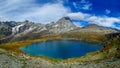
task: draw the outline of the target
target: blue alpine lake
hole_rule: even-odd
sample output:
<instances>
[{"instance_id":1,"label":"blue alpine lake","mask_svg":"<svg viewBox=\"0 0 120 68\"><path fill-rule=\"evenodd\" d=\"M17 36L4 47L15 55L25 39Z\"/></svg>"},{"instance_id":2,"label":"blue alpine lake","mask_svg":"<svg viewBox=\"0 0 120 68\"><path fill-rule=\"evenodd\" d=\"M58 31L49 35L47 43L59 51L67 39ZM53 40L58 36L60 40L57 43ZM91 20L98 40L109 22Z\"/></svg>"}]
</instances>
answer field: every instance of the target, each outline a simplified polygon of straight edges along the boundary
<instances>
[{"instance_id":1,"label":"blue alpine lake","mask_svg":"<svg viewBox=\"0 0 120 68\"><path fill-rule=\"evenodd\" d=\"M33 56L43 56L51 58L58 58L63 59L74 58L83 56L90 52L93 52L101 49L102 47L103 49L103 45L99 44L100 43L88 42L84 41L70 40L55 40L57 41L52 41L40 42L36 42L21 48L20 49L24 52Z\"/></svg>"}]
</instances>

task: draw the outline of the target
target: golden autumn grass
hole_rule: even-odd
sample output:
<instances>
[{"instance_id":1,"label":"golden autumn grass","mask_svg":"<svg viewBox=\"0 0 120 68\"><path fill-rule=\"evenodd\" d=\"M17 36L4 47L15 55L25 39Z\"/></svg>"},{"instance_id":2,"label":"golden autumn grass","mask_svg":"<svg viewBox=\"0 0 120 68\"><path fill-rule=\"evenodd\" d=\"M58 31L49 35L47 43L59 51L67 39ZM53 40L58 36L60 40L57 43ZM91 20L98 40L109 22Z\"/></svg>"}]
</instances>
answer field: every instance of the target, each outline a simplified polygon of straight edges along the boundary
<instances>
[{"instance_id":1,"label":"golden autumn grass","mask_svg":"<svg viewBox=\"0 0 120 68\"><path fill-rule=\"evenodd\" d=\"M64 37L69 38L73 38L86 41L93 42L102 43L104 41L105 35L106 34L103 34L91 32L83 33L85 32L72 32L70 33L66 33L61 35Z\"/></svg>"},{"instance_id":2,"label":"golden autumn grass","mask_svg":"<svg viewBox=\"0 0 120 68\"><path fill-rule=\"evenodd\" d=\"M34 40L30 40L15 42L3 44L0 44L0 48L7 50L10 52L16 53L14 54L16 55L20 55L20 54L31 57L32 58L41 58L45 60L49 61L53 63L57 63L62 61L65 62L89 62L93 61L89 59L90 57L99 55L100 53L100 57L102 53L103 55L105 54L99 51L90 53L85 56L81 57L74 58L70 58L65 60L59 59L53 59L45 57L39 56L34 56L34 57L22 52L19 48L30 44L34 42L42 42L50 40L62 40L65 38L63 37L68 38L73 38L81 40L82 37L82 40L89 41L95 42L102 43L103 40L102 40L104 37L105 36L101 34L89 33L86 34L82 33L77 33L75 32L70 34L65 34L49 37L45 37L38 39ZM107 47L103 49L100 50L103 51L101 50L106 50L109 48ZM101 60L101 58L96 60L95 61ZM102 60L104 58L103 56Z\"/></svg>"},{"instance_id":3,"label":"golden autumn grass","mask_svg":"<svg viewBox=\"0 0 120 68\"><path fill-rule=\"evenodd\" d=\"M63 40L64 38L65 37L61 38L63 36L70 38L75 38L81 40L80 37L81 38L84 38L82 40L83 40L87 41L92 40L95 42L99 42L100 44L101 40L97 38L103 37L101 36L103 35L94 34L93 36L93 33L89 33L85 34L83 33L79 33L73 32L75 33L67 34L58 35L50 37L45 37L38 39L34 40L30 40L15 42L3 44L0 45L0 48L8 50L10 52L14 53L16 55L20 55L20 54L35 58L39 58L39 57L51 62L55 63L58 62L62 61L65 62L69 62L78 61L79 62L84 61L80 59L85 57L83 57L79 58L81 57L75 58L70 58L65 60L59 59L53 59L45 57L35 56L34 57L22 52L20 49L20 47L26 46L34 42L42 42L50 40Z\"/></svg>"},{"instance_id":4,"label":"golden autumn grass","mask_svg":"<svg viewBox=\"0 0 120 68\"><path fill-rule=\"evenodd\" d=\"M40 58L37 56L34 57L29 55L25 53L20 50L21 47L26 46L34 42L42 42L52 40L61 40L63 39L57 36L53 36L51 37L44 37L39 39L33 40L28 40L15 42L8 43L4 44L0 44L0 48L4 49L12 53L15 53L13 54L17 56L22 55L27 56L35 58ZM43 56L39 57L42 58L48 61L53 62L59 62L60 58L59 60L57 59L52 59L45 57L41 57Z\"/></svg>"},{"instance_id":5,"label":"golden autumn grass","mask_svg":"<svg viewBox=\"0 0 120 68\"><path fill-rule=\"evenodd\" d=\"M41 42L49 40L61 40L65 38L63 37L68 38L74 38L75 39L88 41L95 42L101 43L103 41L100 39L103 39L104 35L100 34L90 33L83 33L79 32L81 33L76 32L72 32L74 33L71 33L59 35L48 37L43 37L39 39L33 40L29 40L14 42L4 44L0 44L0 48L2 48L8 50L15 51L16 52L20 52L19 48L30 44L34 42ZM91 40L92 40L93 41L91 41Z\"/></svg>"},{"instance_id":6,"label":"golden autumn grass","mask_svg":"<svg viewBox=\"0 0 120 68\"><path fill-rule=\"evenodd\" d=\"M20 51L19 48L30 44L34 42L43 42L49 40L60 40L62 38L54 37L45 37L47 38L43 38L34 40L26 40L24 41L12 42L4 44L0 44L0 48L2 48L8 50L19 52Z\"/></svg>"}]
</instances>

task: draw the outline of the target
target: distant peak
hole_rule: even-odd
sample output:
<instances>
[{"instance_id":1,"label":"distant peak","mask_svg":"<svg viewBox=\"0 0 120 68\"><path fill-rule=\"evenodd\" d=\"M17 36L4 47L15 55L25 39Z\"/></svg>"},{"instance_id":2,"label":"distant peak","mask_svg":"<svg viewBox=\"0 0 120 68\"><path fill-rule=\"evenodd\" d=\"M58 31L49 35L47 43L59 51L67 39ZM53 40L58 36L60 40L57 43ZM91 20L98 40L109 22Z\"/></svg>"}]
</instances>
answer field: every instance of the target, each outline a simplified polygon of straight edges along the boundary
<instances>
[{"instance_id":1,"label":"distant peak","mask_svg":"<svg viewBox=\"0 0 120 68\"><path fill-rule=\"evenodd\" d=\"M101 27L95 24L90 24L87 26L85 27Z\"/></svg>"},{"instance_id":2,"label":"distant peak","mask_svg":"<svg viewBox=\"0 0 120 68\"><path fill-rule=\"evenodd\" d=\"M25 20L24 22L29 22L29 20Z\"/></svg>"},{"instance_id":3,"label":"distant peak","mask_svg":"<svg viewBox=\"0 0 120 68\"><path fill-rule=\"evenodd\" d=\"M63 17L56 22L58 23L72 23L71 19L68 17Z\"/></svg>"},{"instance_id":4,"label":"distant peak","mask_svg":"<svg viewBox=\"0 0 120 68\"><path fill-rule=\"evenodd\" d=\"M72 22L70 18L68 17L61 17L63 18L59 19L59 21L68 21Z\"/></svg>"},{"instance_id":5,"label":"distant peak","mask_svg":"<svg viewBox=\"0 0 120 68\"><path fill-rule=\"evenodd\" d=\"M68 17L63 17L62 19L68 20L72 20Z\"/></svg>"},{"instance_id":6,"label":"distant peak","mask_svg":"<svg viewBox=\"0 0 120 68\"><path fill-rule=\"evenodd\" d=\"M90 24L90 26L99 26L95 24L94 24Z\"/></svg>"}]
</instances>

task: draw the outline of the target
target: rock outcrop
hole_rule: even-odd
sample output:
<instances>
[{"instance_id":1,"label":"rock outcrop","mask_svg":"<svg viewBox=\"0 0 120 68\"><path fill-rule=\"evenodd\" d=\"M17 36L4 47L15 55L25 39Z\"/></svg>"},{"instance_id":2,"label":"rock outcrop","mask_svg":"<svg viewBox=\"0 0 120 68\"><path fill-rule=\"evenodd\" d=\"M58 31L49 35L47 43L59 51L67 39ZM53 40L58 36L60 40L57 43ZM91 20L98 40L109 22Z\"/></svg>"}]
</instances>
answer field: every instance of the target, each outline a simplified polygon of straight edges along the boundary
<instances>
[{"instance_id":1,"label":"rock outcrop","mask_svg":"<svg viewBox=\"0 0 120 68\"><path fill-rule=\"evenodd\" d=\"M75 29L78 28L74 25L69 17L64 17L62 18L52 25L50 31L56 33L64 33Z\"/></svg>"}]
</instances>

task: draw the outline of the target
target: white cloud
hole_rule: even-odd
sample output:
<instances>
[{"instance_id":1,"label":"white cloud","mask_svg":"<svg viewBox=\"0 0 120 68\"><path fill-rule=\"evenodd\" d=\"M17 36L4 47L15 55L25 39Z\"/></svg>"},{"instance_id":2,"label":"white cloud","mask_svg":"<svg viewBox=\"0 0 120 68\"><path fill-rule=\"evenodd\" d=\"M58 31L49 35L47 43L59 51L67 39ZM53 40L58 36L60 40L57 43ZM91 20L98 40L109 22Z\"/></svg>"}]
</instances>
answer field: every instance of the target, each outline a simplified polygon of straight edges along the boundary
<instances>
[{"instance_id":1,"label":"white cloud","mask_svg":"<svg viewBox=\"0 0 120 68\"><path fill-rule=\"evenodd\" d=\"M9 20L22 21L26 19L29 19L27 20L43 23L47 23L53 21L55 21L66 15L66 14L70 12L70 10L62 5L62 2L60 1L56 3L50 4L52 3L43 4L39 4L35 3L35 0L3 0L5 1L0 1L0 5L3 5L3 7L0 7L0 16L1 14L0 19L3 20Z\"/></svg>"},{"instance_id":2,"label":"white cloud","mask_svg":"<svg viewBox=\"0 0 120 68\"><path fill-rule=\"evenodd\" d=\"M71 13L66 16L70 17L72 19L80 20L90 22L88 23L97 24L103 26L109 27L113 27L118 28L113 24L116 22L120 23L120 18L111 17L105 16L97 16L93 15L80 12L76 13ZM120 29L120 28L119 27L119 29Z\"/></svg>"},{"instance_id":3,"label":"white cloud","mask_svg":"<svg viewBox=\"0 0 120 68\"><path fill-rule=\"evenodd\" d=\"M112 17L106 17L108 16L104 17L92 16L86 20L88 21L88 22L97 24L103 26L109 27L113 27L115 22L119 22L120 24L120 19Z\"/></svg>"},{"instance_id":4,"label":"white cloud","mask_svg":"<svg viewBox=\"0 0 120 68\"><path fill-rule=\"evenodd\" d=\"M52 21L56 21L67 14L69 11L69 9L65 8L63 5L59 4L46 4L41 7L38 7L31 10L31 11L24 14L19 17L23 19L20 20L28 19L36 22L38 21L42 23L42 22L47 23Z\"/></svg>"},{"instance_id":5,"label":"white cloud","mask_svg":"<svg viewBox=\"0 0 120 68\"><path fill-rule=\"evenodd\" d=\"M76 8L78 8L77 3L75 2L73 2L73 6Z\"/></svg>"},{"instance_id":6,"label":"white cloud","mask_svg":"<svg viewBox=\"0 0 120 68\"><path fill-rule=\"evenodd\" d=\"M76 12L78 13L73 13L67 14L67 16L73 19L80 20L82 20L89 17L90 16L92 16L88 14L84 14L80 12Z\"/></svg>"},{"instance_id":7,"label":"white cloud","mask_svg":"<svg viewBox=\"0 0 120 68\"><path fill-rule=\"evenodd\" d=\"M89 4L85 4L82 8L85 10L91 10L93 8L89 8L93 5L90 3Z\"/></svg>"},{"instance_id":8,"label":"white cloud","mask_svg":"<svg viewBox=\"0 0 120 68\"><path fill-rule=\"evenodd\" d=\"M79 1L81 2L73 2L73 6L77 9L90 10L92 9L92 3L88 2L90 1L84 0Z\"/></svg>"},{"instance_id":9,"label":"white cloud","mask_svg":"<svg viewBox=\"0 0 120 68\"><path fill-rule=\"evenodd\" d=\"M83 24L82 26L80 22L72 22L78 27L83 27Z\"/></svg>"},{"instance_id":10,"label":"white cloud","mask_svg":"<svg viewBox=\"0 0 120 68\"><path fill-rule=\"evenodd\" d=\"M110 14L111 12L111 11L107 9L105 10L106 14Z\"/></svg>"},{"instance_id":11,"label":"white cloud","mask_svg":"<svg viewBox=\"0 0 120 68\"><path fill-rule=\"evenodd\" d=\"M88 2L90 1L85 0L81 0L81 2L83 5L82 9L87 10L91 10L92 8L91 9L92 3Z\"/></svg>"},{"instance_id":12,"label":"white cloud","mask_svg":"<svg viewBox=\"0 0 120 68\"><path fill-rule=\"evenodd\" d=\"M14 17L17 18L14 16L18 16L17 17L21 15L21 14L25 12L31 8L34 8L31 6L35 6L34 1L35 0L4 0L0 1L0 6L3 6L1 7L0 8L0 20L4 20L2 21L7 20L11 20L9 19ZM25 11L25 9L26 9L26 10Z\"/></svg>"},{"instance_id":13,"label":"white cloud","mask_svg":"<svg viewBox=\"0 0 120 68\"><path fill-rule=\"evenodd\" d=\"M22 10L22 9L26 8L33 6L33 4L31 4L35 1L33 0L4 0L0 2L0 6L3 6L1 7L0 7L0 11L1 9L0 13L6 13L13 10L17 10L18 8ZM30 5L31 5L32 6L30 6Z\"/></svg>"}]
</instances>

